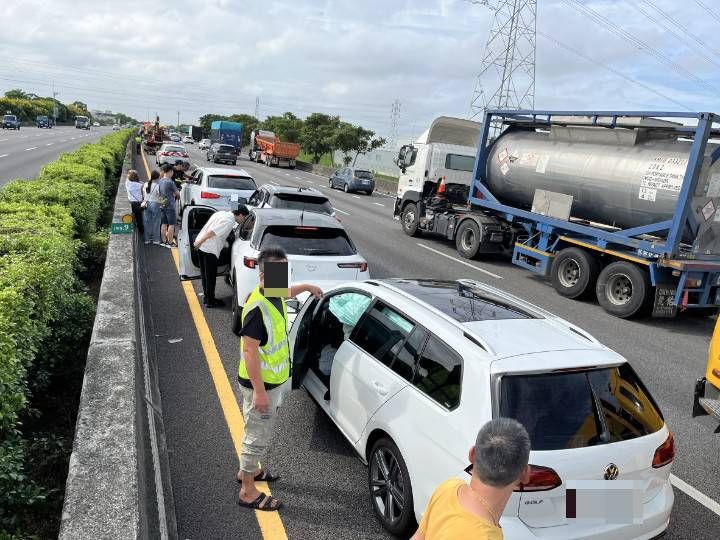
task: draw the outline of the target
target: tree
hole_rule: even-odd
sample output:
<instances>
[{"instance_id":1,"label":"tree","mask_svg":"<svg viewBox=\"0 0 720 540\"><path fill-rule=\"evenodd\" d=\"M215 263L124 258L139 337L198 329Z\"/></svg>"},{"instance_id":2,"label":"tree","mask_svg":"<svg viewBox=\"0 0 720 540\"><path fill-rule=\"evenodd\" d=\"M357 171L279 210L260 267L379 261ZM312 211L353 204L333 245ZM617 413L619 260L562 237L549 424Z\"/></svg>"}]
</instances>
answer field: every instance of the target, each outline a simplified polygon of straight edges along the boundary
<instances>
[{"instance_id":1,"label":"tree","mask_svg":"<svg viewBox=\"0 0 720 540\"><path fill-rule=\"evenodd\" d=\"M298 142L301 137L303 121L291 112L287 112L280 116L269 116L260 126L261 129L272 131L283 141L288 142Z\"/></svg>"},{"instance_id":2,"label":"tree","mask_svg":"<svg viewBox=\"0 0 720 540\"><path fill-rule=\"evenodd\" d=\"M27 95L23 90L19 89L12 89L6 92L5 93L5 97L12 99L27 99Z\"/></svg>"},{"instance_id":3,"label":"tree","mask_svg":"<svg viewBox=\"0 0 720 540\"><path fill-rule=\"evenodd\" d=\"M340 126L340 120L339 116L332 116L322 113L313 113L305 119L301 132L300 141L304 150L312 156L313 163L317 164L323 155L334 150L335 146L335 135Z\"/></svg>"},{"instance_id":4,"label":"tree","mask_svg":"<svg viewBox=\"0 0 720 540\"><path fill-rule=\"evenodd\" d=\"M348 123L342 122L335 134L335 147L344 153L343 161L345 165L355 164L359 155L367 153L383 146L386 142L384 138L379 138L373 139L375 133L360 126L356 126ZM354 158L348 154L355 152Z\"/></svg>"}]
</instances>

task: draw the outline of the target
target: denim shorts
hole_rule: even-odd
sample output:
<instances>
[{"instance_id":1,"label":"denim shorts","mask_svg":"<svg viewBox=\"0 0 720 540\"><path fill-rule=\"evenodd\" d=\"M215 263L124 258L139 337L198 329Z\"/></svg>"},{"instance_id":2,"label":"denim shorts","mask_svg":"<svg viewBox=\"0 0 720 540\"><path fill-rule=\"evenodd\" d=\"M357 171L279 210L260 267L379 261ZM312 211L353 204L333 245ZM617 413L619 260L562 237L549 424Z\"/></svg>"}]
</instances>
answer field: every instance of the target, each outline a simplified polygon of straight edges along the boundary
<instances>
[{"instance_id":1,"label":"denim shorts","mask_svg":"<svg viewBox=\"0 0 720 540\"><path fill-rule=\"evenodd\" d=\"M177 213L175 207L160 208L161 218L161 224L170 225L175 226L177 222Z\"/></svg>"}]
</instances>

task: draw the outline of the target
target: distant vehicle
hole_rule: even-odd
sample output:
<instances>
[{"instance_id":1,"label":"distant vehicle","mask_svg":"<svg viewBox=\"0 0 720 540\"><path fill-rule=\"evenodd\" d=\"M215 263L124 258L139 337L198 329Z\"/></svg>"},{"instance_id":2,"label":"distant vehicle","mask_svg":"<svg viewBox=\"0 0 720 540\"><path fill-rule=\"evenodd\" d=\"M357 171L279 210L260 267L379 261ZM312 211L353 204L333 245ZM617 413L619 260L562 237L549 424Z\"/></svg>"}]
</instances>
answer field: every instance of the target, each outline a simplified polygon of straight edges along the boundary
<instances>
[{"instance_id":1,"label":"distant vehicle","mask_svg":"<svg viewBox=\"0 0 720 540\"><path fill-rule=\"evenodd\" d=\"M307 187L278 186L271 184L264 184L248 199L248 206L262 208L289 209L320 213L328 215L332 217L336 217L336 213L329 200L323 193L316 189Z\"/></svg>"},{"instance_id":2,"label":"distant vehicle","mask_svg":"<svg viewBox=\"0 0 720 540\"><path fill-rule=\"evenodd\" d=\"M120 129L120 125L116 124L115 123L112 127L112 129L113 131L118 130Z\"/></svg>"},{"instance_id":3,"label":"distant vehicle","mask_svg":"<svg viewBox=\"0 0 720 540\"><path fill-rule=\"evenodd\" d=\"M367 170L350 167L346 167L337 170L329 179L329 186L332 188L338 188L343 189L346 193L358 191L361 191L371 196L375 188L375 179L373 173Z\"/></svg>"},{"instance_id":4,"label":"distant vehicle","mask_svg":"<svg viewBox=\"0 0 720 540\"><path fill-rule=\"evenodd\" d=\"M2 125L2 129L9 129L20 130L20 122L16 116L11 114L7 114L3 116Z\"/></svg>"},{"instance_id":5,"label":"distant vehicle","mask_svg":"<svg viewBox=\"0 0 720 540\"><path fill-rule=\"evenodd\" d=\"M211 145L211 140L209 139L203 139L199 142L198 147L198 149L203 150L209 149Z\"/></svg>"},{"instance_id":6,"label":"distant vehicle","mask_svg":"<svg viewBox=\"0 0 720 540\"><path fill-rule=\"evenodd\" d=\"M156 164L159 166L165 163L175 164L179 160L185 162L190 163L189 156L185 147L181 145L168 143L162 145L156 156Z\"/></svg>"},{"instance_id":7,"label":"distant vehicle","mask_svg":"<svg viewBox=\"0 0 720 540\"><path fill-rule=\"evenodd\" d=\"M193 144L195 144L195 140L190 136L185 136L183 137L182 138L182 143Z\"/></svg>"},{"instance_id":8,"label":"distant vehicle","mask_svg":"<svg viewBox=\"0 0 720 540\"><path fill-rule=\"evenodd\" d=\"M100 123L98 122L94 122L93 125L95 127L100 127Z\"/></svg>"},{"instance_id":9,"label":"distant vehicle","mask_svg":"<svg viewBox=\"0 0 720 540\"><path fill-rule=\"evenodd\" d=\"M202 128L198 126L189 126L188 129L188 134L192 139L196 141L200 141L202 137Z\"/></svg>"},{"instance_id":10,"label":"distant vehicle","mask_svg":"<svg viewBox=\"0 0 720 540\"><path fill-rule=\"evenodd\" d=\"M197 168L191 175L190 181L183 184L180 195L179 214L181 215L183 207L191 205L205 205L221 210L229 210L237 208L238 204L245 204L257 189L255 181L248 172L242 169L216 168Z\"/></svg>"},{"instance_id":11,"label":"distant vehicle","mask_svg":"<svg viewBox=\"0 0 720 540\"><path fill-rule=\"evenodd\" d=\"M208 150L206 154L206 159L215 163L224 162L229 164L236 165L237 161L237 151L234 146L227 144L213 143Z\"/></svg>"},{"instance_id":12,"label":"distant vehicle","mask_svg":"<svg viewBox=\"0 0 720 540\"><path fill-rule=\"evenodd\" d=\"M48 116L47 116L40 115L36 117L36 124L38 128L45 128L49 129L52 128L52 124Z\"/></svg>"},{"instance_id":13,"label":"distant vehicle","mask_svg":"<svg viewBox=\"0 0 720 540\"><path fill-rule=\"evenodd\" d=\"M91 123L89 118L86 116L77 116L75 119L75 127L78 129L83 129L90 130Z\"/></svg>"},{"instance_id":14,"label":"distant vehicle","mask_svg":"<svg viewBox=\"0 0 720 540\"><path fill-rule=\"evenodd\" d=\"M265 130L255 130L251 132L249 155L250 159L258 163L262 162L269 166L280 166L284 164L290 169L294 169L296 165L296 159L300 152L300 144L288 142L283 142L276 136L274 132Z\"/></svg>"},{"instance_id":15,"label":"distant vehicle","mask_svg":"<svg viewBox=\"0 0 720 540\"><path fill-rule=\"evenodd\" d=\"M181 136L176 133L170 133L169 136L170 141L175 142L181 142Z\"/></svg>"},{"instance_id":16,"label":"distant vehicle","mask_svg":"<svg viewBox=\"0 0 720 540\"><path fill-rule=\"evenodd\" d=\"M211 125L211 134L210 138L213 143L218 143L230 145L236 149L236 153L240 153L242 137L243 124L241 123L226 121L214 121Z\"/></svg>"}]
</instances>

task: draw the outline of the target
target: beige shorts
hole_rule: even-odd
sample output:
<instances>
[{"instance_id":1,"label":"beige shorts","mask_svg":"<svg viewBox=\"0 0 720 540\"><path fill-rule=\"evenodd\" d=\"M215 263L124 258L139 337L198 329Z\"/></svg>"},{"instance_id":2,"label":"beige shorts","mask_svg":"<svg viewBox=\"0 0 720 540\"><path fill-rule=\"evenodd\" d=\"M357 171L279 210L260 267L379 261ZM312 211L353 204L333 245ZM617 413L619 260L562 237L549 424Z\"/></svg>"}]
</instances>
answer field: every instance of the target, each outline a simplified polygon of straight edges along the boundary
<instances>
[{"instance_id":1,"label":"beige shorts","mask_svg":"<svg viewBox=\"0 0 720 540\"><path fill-rule=\"evenodd\" d=\"M249 473L255 472L262 467L261 463L266 453L272 437L279 409L290 388L290 379L280 386L267 391L270 404L268 412L262 413L253 407L253 390L239 385L242 401L242 410L245 424L244 429L244 436L240 459L240 470Z\"/></svg>"}]
</instances>

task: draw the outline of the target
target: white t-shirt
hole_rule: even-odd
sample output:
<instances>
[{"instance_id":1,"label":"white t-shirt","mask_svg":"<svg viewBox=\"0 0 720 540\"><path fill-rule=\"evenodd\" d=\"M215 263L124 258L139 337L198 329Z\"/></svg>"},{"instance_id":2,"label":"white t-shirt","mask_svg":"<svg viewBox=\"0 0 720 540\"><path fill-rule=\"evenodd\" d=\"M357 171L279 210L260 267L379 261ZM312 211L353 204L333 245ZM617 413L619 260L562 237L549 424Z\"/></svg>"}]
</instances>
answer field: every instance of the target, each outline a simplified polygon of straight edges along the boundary
<instances>
[{"instance_id":1,"label":"white t-shirt","mask_svg":"<svg viewBox=\"0 0 720 540\"><path fill-rule=\"evenodd\" d=\"M202 243L199 249L204 252L214 254L219 257L228 236L236 224L235 217L233 213L229 211L218 211L210 217L208 221L201 230L198 236L203 235L207 232L211 231L216 234Z\"/></svg>"}]
</instances>

